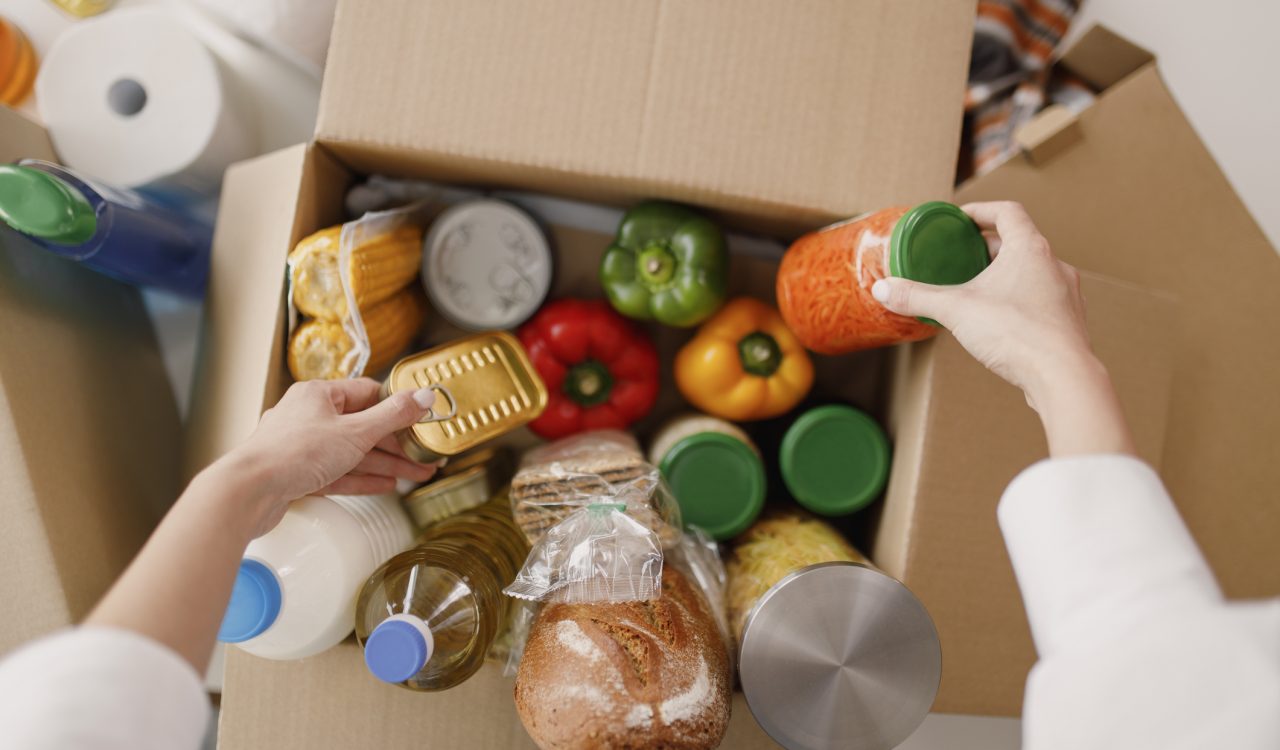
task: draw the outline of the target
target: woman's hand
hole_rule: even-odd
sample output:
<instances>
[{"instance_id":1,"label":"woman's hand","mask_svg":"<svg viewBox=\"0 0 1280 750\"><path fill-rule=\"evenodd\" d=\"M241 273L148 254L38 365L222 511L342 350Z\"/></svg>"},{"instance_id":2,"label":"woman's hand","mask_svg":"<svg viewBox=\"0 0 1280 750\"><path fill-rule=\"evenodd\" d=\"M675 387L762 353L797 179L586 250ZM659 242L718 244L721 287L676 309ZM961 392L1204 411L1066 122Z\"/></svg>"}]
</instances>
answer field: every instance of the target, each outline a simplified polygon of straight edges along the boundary
<instances>
[{"instance_id":1,"label":"woman's hand","mask_svg":"<svg viewBox=\"0 0 1280 750\"><path fill-rule=\"evenodd\" d=\"M210 468L216 471L233 471L254 477L267 506L259 509L256 536L273 528L293 500L309 494L376 494L393 491L397 477L423 483L433 476L437 466L419 464L407 459L393 433L408 427L426 415L434 401L434 393L427 389L400 393L379 402L379 383L366 378L350 380L310 381L294 384L276 405L264 413L259 424L248 440Z\"/></svg>"},{"instance_id":2,"label":"woman's hand","mask_svg":"<svg viewBox=\"0 0 1280 750\"><path fill-rule=\"evenodd\" d=\"M392 433L409 426L425 416L435 398L430 390L400 393L379 403L379 386L374 380L310 381L293 385L276 406L265 413L250 439L199 474L176 502L127 571L86 619L88 623L132 630L167 645L203 674L236 577L237 565L249 540L270 530L278 523L292 500L314 492L368 494L392 491L396 476L426 482L437 467L417 464L404 457Z\"/></svg>"},{"instance_id":3,"label":"woman's hand","mask_svg":"<svg viewBox=\"0 0 1280 750\"><path fill-rule=\"evenodd\" d=\"M945 326L972 355L995 373L1023 390L1029 404L1041 414L1053 454L1134 451L1110 378L1090 347L1078 271L1057 258L1021 204L1010 202L970 204L963 207L986 235L994 261L984 272L963 286L935 286L898 278L881 279L872 288L873 295L889 309L900 314L932 318Z\"/></svg>"}]
</instances>

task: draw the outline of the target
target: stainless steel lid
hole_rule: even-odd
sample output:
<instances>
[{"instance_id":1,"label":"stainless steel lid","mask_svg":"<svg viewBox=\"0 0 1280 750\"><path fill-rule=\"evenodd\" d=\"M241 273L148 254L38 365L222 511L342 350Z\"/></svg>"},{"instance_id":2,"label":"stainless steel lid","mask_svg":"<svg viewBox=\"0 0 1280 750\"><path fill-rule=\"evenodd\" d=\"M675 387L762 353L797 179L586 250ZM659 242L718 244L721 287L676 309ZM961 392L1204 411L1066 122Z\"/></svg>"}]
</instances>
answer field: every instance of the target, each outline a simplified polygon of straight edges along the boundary
<instances>
[{"instance_id":1,"label":"stainless steel lid","mask_svg":"<svg viewBox=\"0 0 1280 750\"><path fill-rule=\"evenodd\" d=\"M790 750L890 750L905 740L925 718L937 693L941 672L941 651L936 629L926 609L905 586L882 572L857 563L833 562L806 567L787 576L767 591L749 613L742 637L739 671L746 699L758 723L774 740Z\"/></svg>"}]
</instances>

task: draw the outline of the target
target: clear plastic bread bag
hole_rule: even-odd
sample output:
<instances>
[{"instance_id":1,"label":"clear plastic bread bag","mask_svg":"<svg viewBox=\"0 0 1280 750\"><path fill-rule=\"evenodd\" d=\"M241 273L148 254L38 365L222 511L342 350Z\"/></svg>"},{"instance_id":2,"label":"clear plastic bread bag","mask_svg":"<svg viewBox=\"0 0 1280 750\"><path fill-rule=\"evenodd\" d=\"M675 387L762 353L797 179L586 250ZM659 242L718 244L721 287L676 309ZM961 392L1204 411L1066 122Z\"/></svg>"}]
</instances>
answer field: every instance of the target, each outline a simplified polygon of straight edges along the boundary
<instances>
[{"instance_id":1,"label":"clear plastic bread bag","mask_svg":"<svg viewBox=\"0 0 1280 750\"><path fill-rule=\"evenodd\" d=\"M645 462L633 437L618 431L595 431L567 438L528 452L513 480L511 495L515 519L533 546L525 565L505 593L525 600L571 603L649 600L660 596L664 549L681 543L679 507L656 467Z\"/></svg>"},{"instance_id":2,"label":"clear plastic bread bag","mask_svg":"<svg viewBox=\"0 0 1280 750\"><path fill-rule=\"evenodd\" d=\"M702 593L708 604L725 645L730 662L730 674L734 673L734 663L737 649L731 635L727 606L727 572L717 543L707 532L695 526L689 526L681 537L679 544L667 550L665 560L667 565L683 572L693 586Z\"/></svg>"}]
</instances>

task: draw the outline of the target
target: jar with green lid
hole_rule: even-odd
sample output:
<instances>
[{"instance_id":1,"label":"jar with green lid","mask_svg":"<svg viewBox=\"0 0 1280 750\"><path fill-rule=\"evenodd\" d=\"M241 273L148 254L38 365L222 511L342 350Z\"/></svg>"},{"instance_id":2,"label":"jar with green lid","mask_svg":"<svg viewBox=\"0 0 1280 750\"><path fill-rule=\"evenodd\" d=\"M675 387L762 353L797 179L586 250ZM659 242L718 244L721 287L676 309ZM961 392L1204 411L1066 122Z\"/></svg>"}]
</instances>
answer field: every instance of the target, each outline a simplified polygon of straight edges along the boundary
<instances>
[{"instance_id":1,"label":"jar with green lid","mask_svg":"<svg viewBox=\"0 0 1280 750\"><path fill-rule=\"evenodd\" d=\"M663 427L654 438L650 453L650 462L659 468L678 501L685 523L701 528L717 540L730 539L745 530L755 519L763 508L766 492L765 469L758 449L745 432L730 422L700 414L690 414L676 418Z\"/></svg>"},{"instance_id":2,"label":"jar with green lid","mask_svg":"<svg viewBox=\"0 0 1280 750\"><path fill-rule=\"evenodd\" d=\"M978 275L989 263L989 250L980 229L957 205L933 200L913 207L895 206L823 228L798 238L785 253L777 274L776 291L779 309L788 327L807 349L824 354L839 354L929 338L940 330L934 321L903 316L888 310L870 294L874 282L892 276L937 285L963 284Z\"/></svg>"},{"instance_id":3,"label":"jar with green lid","mask_svg":"<svg viewBox=\"0 0 1280 750\"><path fill-rule=\"evenodd\" d=\"M827 516L847 515L865 507L880 495L887 481L890 458L890 445L884 431L870 416L849 406L828 405L812 409L800 416L785 433L780 449L779 464L783 480L789 492L798 503L813 512Z\"/></svg>"}]
</instances>

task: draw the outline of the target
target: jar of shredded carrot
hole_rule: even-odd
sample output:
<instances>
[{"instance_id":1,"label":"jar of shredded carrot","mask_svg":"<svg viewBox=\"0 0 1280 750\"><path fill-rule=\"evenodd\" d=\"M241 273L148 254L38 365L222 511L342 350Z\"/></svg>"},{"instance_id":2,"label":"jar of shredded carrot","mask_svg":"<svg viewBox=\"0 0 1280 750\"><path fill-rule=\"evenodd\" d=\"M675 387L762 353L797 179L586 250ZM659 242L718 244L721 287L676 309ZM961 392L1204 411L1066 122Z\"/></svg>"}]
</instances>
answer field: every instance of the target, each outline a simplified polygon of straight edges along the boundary
<instances>
[{"instance_id":1,"label":"jar of shredded carrot","mask_svg":"<svg viewBox=\"0 0 1280 750\"><path fill-rule=\"evenodd\" d=\"M901 316L886 309L870 294L873 283L890 275L933 284L961 284L973 278L989 264L986 242L975 223L954 204L934 201L911 208L892 207L821 229L799 238L789 248L780 265L776 284L777 304L786 323L805 347L820 354L838 354L929 338L940 329L931 321Z\"/></svg>"}]
</instances>

